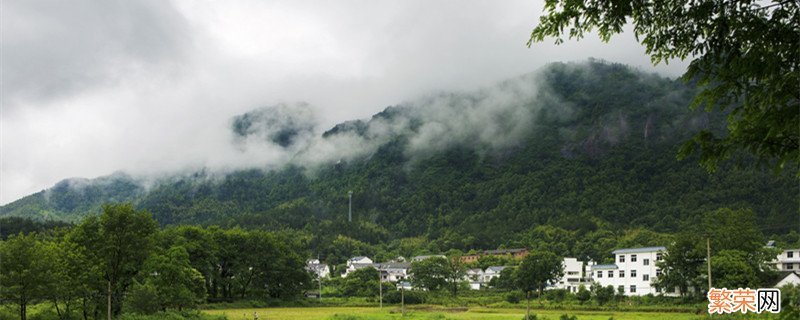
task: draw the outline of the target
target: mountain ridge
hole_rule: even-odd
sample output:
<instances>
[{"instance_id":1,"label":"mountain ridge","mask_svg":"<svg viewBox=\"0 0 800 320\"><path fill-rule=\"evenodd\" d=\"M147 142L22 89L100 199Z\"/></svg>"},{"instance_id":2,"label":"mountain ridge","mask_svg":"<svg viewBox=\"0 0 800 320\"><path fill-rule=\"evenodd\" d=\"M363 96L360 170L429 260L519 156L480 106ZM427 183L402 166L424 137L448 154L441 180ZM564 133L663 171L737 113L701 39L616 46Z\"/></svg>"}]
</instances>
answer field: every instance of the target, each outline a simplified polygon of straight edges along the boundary
<instances>
[{"instance_id":1,"label":"mountain ridge","mask_svg":"<svg viewBox=\"0 0 800 320\"><path fill-rule=\"evenodd\" d=\"M54 187L0 207L0 216L19 216L74 221L99 210L100 203L111 201L132 201L137 207L150 210L161 224L213 224L273 229L338 230L367 243L378 243L392 238L421 236L462 249L514 244L537 225L554 225L573 230L591 230L603 226L673 232L692 222L703 212L721 207L750 208L762 219L762 227L784 226L770 230L781 234L794 229L798 186L790 174L773 175L756 168L743 156L744 168L728 164L712 175L698 166L695 159L675 161L678 146L699 129L724 130L724 115L689 111L688 104L695 91L684 83L633 70L627 66L596 61L577 64L553 64L535 74L508 80L482 92L440 94L387 108L368 119L345 121L311 138L311 122L291 120L302 128L287 126L271 131L276 121L268 112L236 117L231 126L245 149L261 143L275 143L301 161L301 165L291 163L279 170L246 169L215 178L204 172L163 179L146 188L130 176L119 175L108 184L80 189L62 181ZM321 156L314 153L326 146L354 149L360 148L347 158L341 150ZM346 224L347 196L352 191L356 226ZM245 118L256 121L243 124Z\"/></svg>"}]
</instances>

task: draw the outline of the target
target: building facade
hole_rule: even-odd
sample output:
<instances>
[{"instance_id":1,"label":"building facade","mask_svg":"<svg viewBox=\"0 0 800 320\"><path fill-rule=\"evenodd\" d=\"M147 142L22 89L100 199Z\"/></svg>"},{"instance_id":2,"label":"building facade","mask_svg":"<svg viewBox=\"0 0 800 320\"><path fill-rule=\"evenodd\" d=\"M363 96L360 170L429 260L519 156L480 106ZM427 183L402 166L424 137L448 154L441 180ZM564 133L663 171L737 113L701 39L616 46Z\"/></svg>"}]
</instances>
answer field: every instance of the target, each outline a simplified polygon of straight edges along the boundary
<instances>
[{"instance_id":1,"label":"building facade","mask_svg":"<svg viewBox=\"0 0 800 320\"><path fill-rule=\"evenodd\" d=\"M787 250L783 250L772 262L775 266L778 271L786 271L793 272L800 271L800 249L789 249Z\"/></svg>"},{"instance_id":2,"label":"building facade","mask_svg":"<svg viewBox=\"0 0 800 320\"><path fill-rule=\"evenodd\" d=\"M662 292L653 285L657 277L661 275L661 270L657 267L656 263L662 260L662 256L666 253L666 247L645 247L643 248L631 248L614 250L612 253L615 260L614 264L595 265L591 267L591 278L603 286L607 286L611 285L617 291L629 296L640 296L650 294L678 295L673 289L666 292Z\"/></svg>"},{"instance_id":3,"label":"building facade","mask_svg":"<svg viewBox=\"0 0 800 320\"><path fill-rule=\"evenodd\" d=\"M592 281L590 268L594 265L594 262L590 261L586 263L575 258L564 258L563 262L564 274L560 280L547 289L563 289L576 294L580 285L584 285L588 290Z\"/></svg>"}]
</instances>

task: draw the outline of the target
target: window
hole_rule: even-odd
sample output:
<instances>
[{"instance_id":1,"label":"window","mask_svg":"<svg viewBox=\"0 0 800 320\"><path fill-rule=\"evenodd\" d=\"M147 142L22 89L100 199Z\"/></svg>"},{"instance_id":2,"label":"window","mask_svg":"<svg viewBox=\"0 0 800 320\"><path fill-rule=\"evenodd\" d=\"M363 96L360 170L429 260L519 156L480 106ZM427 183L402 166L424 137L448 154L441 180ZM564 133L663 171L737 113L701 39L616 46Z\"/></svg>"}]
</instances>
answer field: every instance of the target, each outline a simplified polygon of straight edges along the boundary
<instances>
[{"instance_id":1,"label":"window","mask_svg":"<svg viewBox=\"0 0 800 320\"><path fill-rule=\"evenodd\" d=\"M793 264L789 263L790 264L784 264L784 269L788 270L792 270L793 268Z\"/></svg>"},{"instance_id":2,"label":"window","mask_svg":"<svg viewBox=\"0 0 800 320\"><path fill-rule=\"evenodd\" d=\"M630 287L630 291L631 293L635 293L636 291L636 287L635 285L631 285Z\"/></svg>"},{"instance_id":3,"label":"window","mask_svg":"<svg viewBox=\"0 0 800 320\"><path fill-rule=\"evenodd\" d=\"M659 275L660 277L662 273L661 269L656 269L656 274L657 278Z\"/></svg>"},{"instance_id":4,"label":"window","mask_svg":"<svg viewBox=\"0 0 800 320\"><path fill-rule=\"evenodd\" d=\"M624 263L625 261L625 255L619 255L618 259L620 263Z\"/></svg>"},{"instance_id":5,"label":"window","mask_svg":"<svg viewBox=\"0 0 800 320\"><path fill-rule=\"evenodd\" d=\"M643 274L643 279L641 280L645 281L649 281L649 274Z\"/></svg>"},{"instance_id":6,"label":"window","mask_svg":"<svg viewBox=\"0 0 800 320\"><path fill-rule=\"evenodd\" d=\"M656 261L662 261L662 253L657 253L656 256Z\"/></svg>"},{"instance_id":7,"label":"window","mask_svg":"<svg viewBox=\"0 0 800 320\"><path fill-rule=\"evenodd\" d=\"M637 277L637 273L636 270L631 270L631 274L630 276L631 278L635 278Z\"/></svg>"},{"instance_id":8,"label":"window","mask_svg":"<svg viewBox=\"0 0 800 320\"><path fill-rule=\"evenodd\" d=\"M603 272L601 271L597 271L597 278L602 278Z\"/></svg>"},{"instance_id":9,"label":"window","mask_svg":"<svg viewBox=\"0 0 800 320\"><path fill-rule=\"evenodd\" d=\"M655 291L657 292L655 293L661 293L661 288L660 287L656 287Z\"/></svg>"},{"instance_id":10,"label":"window","mask_svg":"<svg viewBox=\"0 0 800 320\"><path fill-rule=\"evenodd\" d=\"M648 266L649 264L649 259L643 259L643 265Z\"/></svg>"},{"instance_id":11,"label":"window","mask_svg":"<svg viewBox=\"0 0 800 320\"><path fill-rule=\"evenodd\" d=\"M623 270L619 270L619 276L620 278L624 278L625 276L625 271Z\"/></svg>"},{"instance_id":12,"label":"window","mask_svg":"<svg viewBox=\"0 0 800 320\"><path fill-rule=\"evenodd\" d=\"M608 270L608 278L613 278L613 270Z\"/></svg>"},{"instance_id":13,"label":"window","mask_svg":"<svg viewBox=\"0 0 800 320\"><path fill-rule=\"evenodd\" d=\"M632 262L636 262L637 260L637 255L631 255L631 257L630 261Z\"/></svg>"},{"instance_id":14,"label":"window","mask_svg":"<svg viewBox=\"0 0 800 320\"><path fill-rule=\"evenodd\" d=\"M792 251L788 251L787 254L787 258L793 258L793 253Z\"/></svg>"}]
</instances>

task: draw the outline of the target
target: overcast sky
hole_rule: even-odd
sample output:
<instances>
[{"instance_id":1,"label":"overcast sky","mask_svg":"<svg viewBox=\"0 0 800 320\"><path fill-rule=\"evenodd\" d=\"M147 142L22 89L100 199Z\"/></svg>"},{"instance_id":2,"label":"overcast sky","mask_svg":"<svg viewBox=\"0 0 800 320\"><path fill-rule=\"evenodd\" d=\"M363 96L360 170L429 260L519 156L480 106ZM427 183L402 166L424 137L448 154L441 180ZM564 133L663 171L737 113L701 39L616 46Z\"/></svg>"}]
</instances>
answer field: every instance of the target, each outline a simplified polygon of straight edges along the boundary
<instances>
[{"instance_id":1,"label":"overcast sky","mask_svg":"<svg viewBox=\"0 0 800 320\"><path fill-rule=\"evenodd\" d=\"M119 171L154 176L185 168L246 166L266 155L240 155L231 147L229 129L231 116L259 107L284 102L306 101L313 106L323 128L348 119L365 118L386 107L435 91L449 90L468 91L535 70L552 61L582 61L590 57L628 64L672 77L682 74L686 63L654 66L630 33L617 36L608 45L593 37L556 46L550 41L528 48L524 45L543 8L542 1L243 1L153 0L131 1L99 0L55 1L2 1L2 108L0 116L0 204L5 204L70 177L95 177Z\"/></svg>"}]
</instances>

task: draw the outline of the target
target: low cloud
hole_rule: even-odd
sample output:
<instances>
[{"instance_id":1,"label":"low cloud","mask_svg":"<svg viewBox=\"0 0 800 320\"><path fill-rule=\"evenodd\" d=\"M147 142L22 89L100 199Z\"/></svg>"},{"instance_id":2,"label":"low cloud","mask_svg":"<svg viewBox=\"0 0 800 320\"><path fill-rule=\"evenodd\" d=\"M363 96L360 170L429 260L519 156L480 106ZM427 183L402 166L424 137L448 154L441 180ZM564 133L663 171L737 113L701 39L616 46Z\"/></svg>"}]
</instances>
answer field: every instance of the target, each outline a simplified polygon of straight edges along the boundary
<instances>
[{"instance_id":1,"label":"low cloud","mask_svg":"<svg viewBox=\"0 0 800 320\"><path fill-rule=\"evenodd\" d=\"M349 1L329 3L314 1L271 2L174 0L170 1L28 1L3 2L2 19L3 50L2 114L0 126L0 205L43 189L69 177L97 177L121 170L136 176L155 177L210 168L220 172L251 167L263 168L290 162L313 164L371 152L377 142L395 130L414 130L408 149L420 155L441 145L461 141L474 141L491 147L512 144L526 129L530 109L505 108L510 99L525 98L534 93L513 89L477 93L458 110L444 107L458 101L432 92L467 92L527 73L553 61L581 61L591 56L677 76L686 67L680 63L654 68L630 33L616 37L608 45L593 37L556 46L548 42L525 48L525 42L543 7L542 1L505 1L501 3L450 1ZM304 100L313 108L313 135L305 131L289 147L255 142L265 137L256 135L236 143L231 134L231 119L261 106L272 106ZM408 119L425 116L431 120L419 128L401 122L371 123L368 129L374 139L361 139L349 133L321 138L321 133L344 120L365 118L397 103L413 110ZM507 127L494 126L504 119L515 120Z\"/></svg>"}]
</instances>

